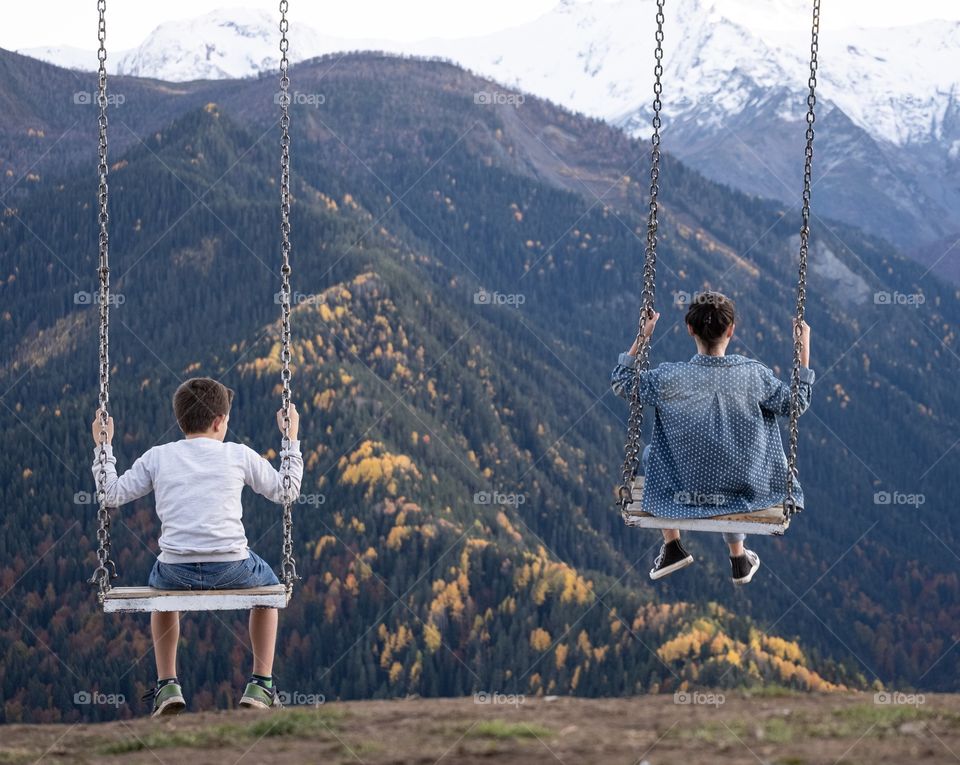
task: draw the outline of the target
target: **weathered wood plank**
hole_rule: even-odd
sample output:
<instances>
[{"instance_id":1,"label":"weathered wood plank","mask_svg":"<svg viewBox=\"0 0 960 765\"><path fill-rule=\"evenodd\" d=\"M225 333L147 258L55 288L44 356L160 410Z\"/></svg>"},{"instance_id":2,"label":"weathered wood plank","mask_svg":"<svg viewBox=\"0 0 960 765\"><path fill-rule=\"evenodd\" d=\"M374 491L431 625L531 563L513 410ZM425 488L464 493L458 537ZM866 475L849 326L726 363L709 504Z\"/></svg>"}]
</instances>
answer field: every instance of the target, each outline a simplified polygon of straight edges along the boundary
<instances>
[{"instance_id":1,"label":"weathered wood plank","mask_svg":"<svg viewBox=\"0 0 960 765\"><path fill-rule=\"evenodd\" d=\"M286 590L282 584L256 588L224 590L158 590L148 587L132 587L112 588L104 597L104 612L202 611L215 610L246 610L258 607L285 608L288 600Z\"/></svg>"},{"instance_id":2,"label":"weathered wood plank","mask_svg":"<svg viewBox=\"0 0 960 765\"><path fill-rule=\"evenodd\" d=\"M740 533L751 535L783 535L789 526L789 521L777 523L741 520L695 519L680 519L658 518L647 514L639 515L624 512L623 516L625 524L631 527L658 529L669 529L673 528L685 531Z\"/></svg>"},{"instance_id":3,"label":"weathered wood plank","mask_svg":"<svg viewBox=\"0 0 960 765\"><path fill-rule=\"evenodd\" d=\"M733 514L700 519L675 519L655 517L641 510L644 484L644 476L638 476L633 485L633 500L622 514L625 524L631 527L659 529L673 529L718 533L740 533L756 535L783 535L789 526L789 519L784 520L782 504L751 513Z\"/></svg>"}]
</instances>

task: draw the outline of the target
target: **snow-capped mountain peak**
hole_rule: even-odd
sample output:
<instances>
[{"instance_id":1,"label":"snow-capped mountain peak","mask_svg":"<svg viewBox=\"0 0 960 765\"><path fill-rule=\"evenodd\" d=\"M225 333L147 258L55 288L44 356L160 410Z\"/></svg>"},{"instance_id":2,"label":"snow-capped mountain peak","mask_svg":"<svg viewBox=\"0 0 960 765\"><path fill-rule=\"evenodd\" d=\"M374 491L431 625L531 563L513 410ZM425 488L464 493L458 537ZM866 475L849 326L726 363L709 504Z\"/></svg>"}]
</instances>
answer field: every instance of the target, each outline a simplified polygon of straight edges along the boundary
<instances>
[{"instance_id":1,"label":"snow-capped mountain peak","mask_svg":"<svg viewBox=\"0 0 960 765\"><path fill-rule=\"evenodd\" d=\"M858 225L871 226L897 243L942 237L960 229L960 191L955 184L960 161L960 21L933 21L889 29L824 27L820 35L819 125L830 124L835 132L827 146L835 192L834 214ZM810 0L676 0L667 4L664 50L664 120L668 148L710 177L769 196L793 200L797 181L795 155L802 136L807 90L812 12ZM554 9L534 21L488 35L457 40L433 39L417 42L346 40L323 36L301 22L292 24L290 58L294 62L333 52L368 49L448 59L499 82L611 122L641 137L649 134L656 0L559 0ZM109 59L115 72L174 81L244 77L277 68L280 35L275 12L247 9L218 10L199 18L162 24L137 49ZM33 54L76 68L82 59L74 50L46 49ZM841 184L847 179L858 188L856 205ZM894 211L901 211L912 222L907 233ZM91 51L87 68L96 69L96 55Z\"/></svg>"},{"instance_id":2,"label":"snow-capped mountain peak","mask_svg":"<svg viewBox=\"0 0 960 765\"><path fill-rule=\"evenodd\" d=\"M235 8L215 10L199 18L168 22L158 26L138 48L123 55L116 66L117 73L175 81L233 78L251 76L279 66L279 23L276 14L262 9ZM290 58L296 60L316 55L340 41L325 40L310 27L298 25L295 35L291 35Z\"/></svg>"},{"instance_id":3,"label":"snow-capped mountain peak","mask_svg":"<svg viewBox=\"0 0 960 765\"><path fill-rule=\"evenodd\" d=\"M416 55L444 56L481 73L587 113L613 120L623 120L650 101L655 0L559 0L555 8L535 21L489 35L459 40L434 39L410 43L380 40L349 40L324 36L303 23L294 24L289 58L295 61L341 50L376 49ZM781 106L785 115L801 118L809 46L811 13L809 0L679 0L669 5L665 29L665 109L667 121L701 105L712 104L718 117L745 108L750 99L744 88L783 89L802 96ZM960 22L933 21L897 29L833 29L821 35L821 96L842 109L857 124L881 140L899 145L926 140L944 140L943 129L960 83ZM158 26L137 49L112 56L113 72L174 81L251 76L278 66L279 36L277 14L263 9L232 8ZM77 49L49 48L23 52L74 68L83 67L84 59ZM96 68L96 57L91 52L87 68Z\"/></svg>"}]
</instances>

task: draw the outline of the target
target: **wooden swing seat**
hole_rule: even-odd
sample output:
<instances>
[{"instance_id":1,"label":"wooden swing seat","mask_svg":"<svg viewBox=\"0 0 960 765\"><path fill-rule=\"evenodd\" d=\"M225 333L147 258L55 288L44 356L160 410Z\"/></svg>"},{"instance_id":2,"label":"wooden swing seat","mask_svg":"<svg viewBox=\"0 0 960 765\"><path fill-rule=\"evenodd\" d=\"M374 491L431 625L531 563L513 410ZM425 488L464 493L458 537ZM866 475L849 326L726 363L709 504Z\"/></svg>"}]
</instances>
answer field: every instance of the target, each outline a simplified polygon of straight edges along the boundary
<instances>
[{"instance_id":1,"label":"wooden swing seat","mask_svg":"<svg viewBox=\"0 0 960 765\"><path fill-rule=\"evenodd\" d=\"M246 610L253 608L283 608L288 604L289 596L284 584L241 589L213 590L161 590L148 587L123 587L111 588L104 596L103 608L105 612L158 612L181 611Z\"/></svg>"},{"instance_id":2,"label":"wooden swing seat","mask_svg":"<svg viewBox=\"0 0 960 765\"><path fill-rule=\"evenodd\" d=\"M758 511L694 519L677 519L657 517L641 510L645 476L638 476L633 485L633 500L622 514L625 524L630 527L660 529L677 529L685 531L740 533L751 535L783 535L789 526L791 520L785 515L783 505L779 504Z\"/></svg>"}]
</instances>

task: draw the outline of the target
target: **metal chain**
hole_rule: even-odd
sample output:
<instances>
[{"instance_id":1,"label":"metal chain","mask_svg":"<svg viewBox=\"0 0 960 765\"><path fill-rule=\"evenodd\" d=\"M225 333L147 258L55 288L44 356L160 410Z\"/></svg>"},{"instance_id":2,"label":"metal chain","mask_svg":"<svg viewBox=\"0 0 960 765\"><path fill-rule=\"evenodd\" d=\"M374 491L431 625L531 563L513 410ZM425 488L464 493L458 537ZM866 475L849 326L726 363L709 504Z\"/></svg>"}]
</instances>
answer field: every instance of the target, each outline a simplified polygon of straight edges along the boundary
<instances>
[{"instance_id":1,"label":"metal chain","mask_svg":"<svg viewBox=\"0 0 960 765\"><path fill-rule=\"evenodd\" d=\"M98 0L99 23L98 32L99 45L98 54L99 162L98 166L99 184L98 194L99 210L99 263L98 267L99 287L98 297L99 307L99 378L98 417L100 424L98 443L98 456L99 468L97 476L98 526L97 536L98 544L98 564L89 582L98 586L98 600L102 603L111 586L109 582L117 576L115 564L111 559L110 517L105 492L107 455L106 451L109 393L109 309L110 301L109 258L109 236L107 138L106 0Z\"/></svg>"},{"instance_id":2,"label":"metal chain","mask_svg":"<svg viewBox=\"0 0 960 765\"><path fill-rule=\"evenodd\" d=\"M658 233L658 204L661 149L661 126L664 24L664 0L657 0L654 92L651 149L651 166L648 219L643 277L642 302L636 339L638 351L636 362L636 377L631 397L621 483L618 494L618 504L624 513L632 499L632 485L635 479L640 460L643 417L643 406L640 396L640 375L649 368L649 344L644 338L647 320L652 317L654 311Z\"/></svg>"},{"instance_id":3,"label":"metal chain","mask_svg":"<svg viewBox=\"0 0 960 765\"><path fill-rule=\"evenodd\" d=\"M799 511L794 494L794 484L797 475L798 447L799 394L803 325L805 313L807 266L809 245L812 184L812 172L816 111L816 97L820 11L820 0L813 0L813 9L810 68L809 72L806 123L807 121L805 156L802 216L796 310L796 320L793 329L793 365L791 379L791 403L789 425L789 444L784 511L788 518Z\"/></svg>"},{"instance_id":4,"label":"metal chain","mask_svg":"<svg viewBox=\"0 0 960 765\"><path fill-rule=\"evenodd\" d=\"M291 385L291 335L290 318L291 314L290 253L291 249L290 234L290 162L289 67L287 34L289 27L287 16L289 5L288 0L281 0L280 5L281 56L280 60L281 160L281 230L282 280L280 293L282 320L281 336L282 386L283 455L281 461L283 513L283 540L282 577L288 593L292 593L293 583L298 577L293 553L291 484L289 448Z\"/></svg>"}]
</instances>

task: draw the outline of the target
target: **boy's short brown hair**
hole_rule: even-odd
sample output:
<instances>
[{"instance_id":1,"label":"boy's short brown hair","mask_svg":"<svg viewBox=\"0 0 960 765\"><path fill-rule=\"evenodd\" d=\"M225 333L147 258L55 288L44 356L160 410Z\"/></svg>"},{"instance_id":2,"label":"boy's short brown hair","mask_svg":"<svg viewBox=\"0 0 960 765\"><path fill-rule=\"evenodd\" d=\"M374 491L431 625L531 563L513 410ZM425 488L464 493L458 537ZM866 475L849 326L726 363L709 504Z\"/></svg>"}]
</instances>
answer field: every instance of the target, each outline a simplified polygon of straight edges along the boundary
<instances>
[{"instance_id":1,"label":"boy's short brown hair","mask_svg":"<svg viewBox=\"0 0 960 765\"><path fill-rule=\"evenodd\" d=\"M205 432L211 427L215 418L229 413L235 392L214 379L203 377L187 379L177 389L173 398L173 405L175 417L180 428L185 435Z\"/></svg>"}]
</instances>

